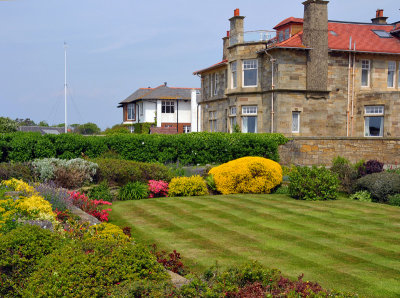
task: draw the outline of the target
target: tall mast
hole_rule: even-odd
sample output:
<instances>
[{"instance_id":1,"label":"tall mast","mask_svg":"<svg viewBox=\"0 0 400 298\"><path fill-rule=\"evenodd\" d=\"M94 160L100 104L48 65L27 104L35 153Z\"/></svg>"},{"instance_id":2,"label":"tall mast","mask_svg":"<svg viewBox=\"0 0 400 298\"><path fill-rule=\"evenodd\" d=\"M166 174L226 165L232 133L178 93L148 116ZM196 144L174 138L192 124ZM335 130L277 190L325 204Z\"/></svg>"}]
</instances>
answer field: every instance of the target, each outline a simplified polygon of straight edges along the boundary
<instances>
[{"instance_id":1,"label":"tall mast","mask_svg":"<svg viewBox=\"0 0 400 298\"><path fill-rule=\"evenodd\" d=\"M67 45L65 41L64 43L64 80L64 89L65 107L65 133L67 133L67 76L66 67L67 55L66 51Z\"/></svg>"}]
</instances>

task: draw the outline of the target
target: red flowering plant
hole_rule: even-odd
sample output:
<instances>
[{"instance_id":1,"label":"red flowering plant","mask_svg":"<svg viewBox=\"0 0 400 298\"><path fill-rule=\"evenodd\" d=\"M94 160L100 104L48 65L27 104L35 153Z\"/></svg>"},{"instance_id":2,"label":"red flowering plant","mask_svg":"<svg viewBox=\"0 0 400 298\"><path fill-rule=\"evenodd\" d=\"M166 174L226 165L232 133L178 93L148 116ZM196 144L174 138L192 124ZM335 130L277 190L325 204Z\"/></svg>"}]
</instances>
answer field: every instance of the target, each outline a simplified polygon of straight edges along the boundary
<instances>
[{"instance_id":1,"label":"red flowering plant","mask_svg":"<svg viewBox=\"0 0 400 298\"><path fill-rule=\"evenodd\" d=\"M168 182L166 182L162 180L157 181L155 180L149 180L148 185L150 193L149 197L151 198L160 197L167 197L168 191Z\"/></svg>"},{"instance_id":2,"label":"red flowering plant","mask_svg":"<svg viewBox=\"0 0 400 298\"><path fill-rule=\"evenodd\" d=\"M104 205L113 205L110 202L102 200L92 200L90 199L83 193L72 191L73 192L68 192L70 196L70 198L73 204L74 205L82 210L87 213L95 217L101 221L104 222L104 221L108 221L109 211L111 211L111 209L102 209L101 206Z\"/></svg>"}]
</instances>

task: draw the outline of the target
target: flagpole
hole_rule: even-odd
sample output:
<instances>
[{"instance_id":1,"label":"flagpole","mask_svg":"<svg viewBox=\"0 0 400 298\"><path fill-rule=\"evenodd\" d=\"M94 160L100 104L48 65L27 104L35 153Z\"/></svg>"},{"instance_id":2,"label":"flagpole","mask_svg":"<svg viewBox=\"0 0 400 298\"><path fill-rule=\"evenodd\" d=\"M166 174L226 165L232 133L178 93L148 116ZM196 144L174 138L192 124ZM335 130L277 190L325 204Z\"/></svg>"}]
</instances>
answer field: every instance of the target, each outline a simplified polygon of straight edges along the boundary
<instances>
[{"instance_id":1,"label":"flagpole","mask_svg":"<svg viewBox=\"0 0 400 298\"><path fill-rule=\"evenodd\" d=\"M66 71L67 64L66 66L67 60L67 55L66 51L67 45L65 41L64 44L64 90L65 108L65 128L65 133L67 133L67 69Z\"/></svg>"}]
</instances>

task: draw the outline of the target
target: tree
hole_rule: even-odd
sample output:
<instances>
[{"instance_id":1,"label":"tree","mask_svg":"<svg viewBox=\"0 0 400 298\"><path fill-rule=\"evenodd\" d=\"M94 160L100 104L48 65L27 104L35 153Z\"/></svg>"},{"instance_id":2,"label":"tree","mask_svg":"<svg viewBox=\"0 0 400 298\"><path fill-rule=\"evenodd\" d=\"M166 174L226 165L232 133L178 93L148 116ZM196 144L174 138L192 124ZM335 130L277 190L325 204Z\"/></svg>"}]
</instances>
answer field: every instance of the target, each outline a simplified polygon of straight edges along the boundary
<instances>
[{"instance_id":1,"label":"tree","mask_svg":"<svg viewBox=\"0 0 400 298\"><path fill-rule=\"evenodd\" d=\"M11 119L7 117L0 117L0 133L5 133L14 132L18 130L18 126L19 126L18 122Z\"/></svg>"},{"instance_id":2,"label":"tree","mask_svg":"<svg viewBox=\"0 0 400 298\"><path fill-rule=\"evenodd\" d=\"M84 124L83 124L76 127L74 131L75 133L87 135L99 134L101 131L99 127L94 123L89 122Z\"/></svg>"},{"instance_id":3,"label":"tree","mask_svg":"<svg viewBox=\"0 0 400 298\"><path fill-rule=\"evenodd\" d=\"M116 124L112 128L108 128L103 132L107 135L114 134L125 134L130 133L130 131L128 127L126 125L122 124Z\"/></svg>"},{"instance_id":4,"label":"tree","mask_svg":"<svg viewBox=\"0 0 400 298\"><path fill-rule=\"evenodd\" d=\"M22 119L17 118L15 121L20 124L18 125L21 126L36 126L35 122L29 118L24 119L20 118Z\"/></svg>"},{"instance_id":5,"label":"tree","mask_svg":"<svg viewBox=\"0 0 400 298\"><path fill-rule=\"evenodd\" d=\"M47 127L49 127L49 125L46 121L42 120L44 121L40 121L38 124L38 126Z\"/></svg>"}]
</instances>

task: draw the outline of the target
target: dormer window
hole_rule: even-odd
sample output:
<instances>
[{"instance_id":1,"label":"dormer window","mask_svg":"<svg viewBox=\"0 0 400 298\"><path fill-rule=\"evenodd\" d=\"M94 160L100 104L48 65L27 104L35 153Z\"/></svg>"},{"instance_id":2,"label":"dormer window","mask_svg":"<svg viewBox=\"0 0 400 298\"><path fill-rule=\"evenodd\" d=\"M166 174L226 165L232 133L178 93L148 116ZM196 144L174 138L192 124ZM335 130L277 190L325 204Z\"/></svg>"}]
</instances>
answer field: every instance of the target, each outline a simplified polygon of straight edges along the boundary
<instances>
[{"instance_id":1,"label":"dormer window","mask_svg":"<svg viewBox=\"0 0 400 298\"><path fill-rule=\"evenodd\" d=\"M285 40L289 39L290 37L290 28L287 28L285 31Z\"/></svg>"},{"instance_id":2,"label":"dormer window","mask_svg":"<svg viewBox=\"0 0 400 298\"><path fill-rule=\"evenodd\" d=\"M278 36L278 41L280 42L284 40L283 31L279 31Z\"/></svg>"},{"instance_id":3,"label":"dormer window","mask_svg":"<svg viewBox=\"0 0 400 298\"><path fill-rule=\"evenodd\" d=\"M382 30L372 30L373 32L381 38L390 38L394 37L389 33L391 32L389 32Z\"/></svg>"}]
</instances>

